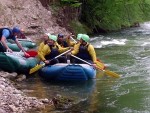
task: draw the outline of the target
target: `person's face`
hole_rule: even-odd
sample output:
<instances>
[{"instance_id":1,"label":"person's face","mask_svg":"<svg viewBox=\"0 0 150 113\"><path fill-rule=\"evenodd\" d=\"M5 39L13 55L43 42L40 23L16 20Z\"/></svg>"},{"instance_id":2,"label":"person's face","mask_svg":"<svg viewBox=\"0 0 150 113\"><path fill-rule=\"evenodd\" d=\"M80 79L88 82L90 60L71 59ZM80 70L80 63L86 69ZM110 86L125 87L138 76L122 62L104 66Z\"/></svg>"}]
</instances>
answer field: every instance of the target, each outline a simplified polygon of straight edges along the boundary
<instances>
[{"instance_id":1,"label":"person's face","mask_svg":"<svg viewBox=\"0 0 150 113\"><path fill-rule=\"evenodd\" d=\"M58 41L63 41L64 40L63 37L58 37Z\"/></svg>"},{"instance_id":2,"label":"person's face","mask_svg":"<svg viewBox=\"0 0 150 113\"><path fill-rule=\"evenodd\" d=\"M48 45L54 45L55 41L51 39L50 39L47 41Z\"/></svg>"},{"instance_id":3,"label":"person's face","mask_svg":"<svg viewBox=\"0 0 150 113\"><path fill-rule=\"evenodd\" d=\"M48 39L48 35L44 35L42 38L42 40L47 41Z\"/></svg>"},{"instance_id":4,"label":"person's face","mask_svg":"<svg viewBox=\"0 0 150 113\"><path fill-rule=\"evenodd\" d=\"M88 44L86 43L88 42L86 42L82 39L80 39L80 43L84 45Z\"/></svg>"}]
</instances>

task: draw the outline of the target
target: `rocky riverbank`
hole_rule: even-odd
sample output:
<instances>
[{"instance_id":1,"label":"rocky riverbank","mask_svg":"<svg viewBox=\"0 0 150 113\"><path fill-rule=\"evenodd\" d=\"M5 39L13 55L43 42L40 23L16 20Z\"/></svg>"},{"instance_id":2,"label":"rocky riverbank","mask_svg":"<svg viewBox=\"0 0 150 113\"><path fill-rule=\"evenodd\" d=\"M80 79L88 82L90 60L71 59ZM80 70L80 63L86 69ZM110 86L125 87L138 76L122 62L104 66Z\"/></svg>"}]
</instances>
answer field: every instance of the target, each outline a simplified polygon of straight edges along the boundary
<instances>
[{"instance_id":1,"label":"rocky riverbank","mask_svg":"<svg viewBox=\"0 0 150 113\"><path fill-rule=\"evenodd\" d=\"M40 111L46 107L44 106L48 106L47 105L53 108L54 108L52 100L44 99L38 99L35 97L28 97L21 91L19 90L14 86L18 83L11 80L15 80L17 81L21 80L21 78L15 79L17 78L17 74L15 73L9 73L1 71L0 74L0 113L21 113L31 110L36 110ZM23 75L22 77L24 78Z\"/></svg>"},{"instance_id":2,"label":"rocky riverbank","mask_svg":"<svg viewBox=\"0 0 150 113\"><path fill-rule=\"evenodd\" d=\"M34 41L37 42L43 33L47 32L55 34L62 33L66 35L70 32L66 30L66 29L60 26L56 21L56 17L54 17L50 7L49 8L45 8L41 3L39 0L28 0L24 1L20 0L1 0L0 3L0 14L2 15L0 19L1 24L0 27L8 27L19 26L19 27L24 29L26 36L30 38ZM61 105L59 103L63 106L64 104L63 102L57 102L60 100L58 98L50 99L52 100L46 99L38 99L35 97L29 97L27 96L21 91L16 88L16 84L19 84L19 82L27 78L25 77L27 76L23 75L18 77L17 73L9 73L1 71L0 72L0 113L20 113L25 112L32 109L40 111L46 107L47 106L48 106L53 109L57 108ZM67 100L67 105L71 101L65 98L65 104ZM61 101L62 99L59 95L59 97Z\"/></svg>"},{"instance_id":3,"label":"rocky riverbank","mask_svg":"<svg viewBox=\"0 0 150 113\"><path fill-rule=\"evenodd\" d=\"M0 113L23 113L35 111L39 112L46 111L45 109L48 109L48 111L55 111L53 110L60 109L64 109L69 108L73 105L74 101L75 100L65 97L64 97L58 94L56 95L51 99L43 98L45 99L39 99L35 97L29 97L23 93L24 92L16 88L18 88L20 87L19 83L27 78L26 77L25 75L19 75L16 73L15 72L11 73L6 72L2 71L0 71Z\"/></svg>"}]
</instances>

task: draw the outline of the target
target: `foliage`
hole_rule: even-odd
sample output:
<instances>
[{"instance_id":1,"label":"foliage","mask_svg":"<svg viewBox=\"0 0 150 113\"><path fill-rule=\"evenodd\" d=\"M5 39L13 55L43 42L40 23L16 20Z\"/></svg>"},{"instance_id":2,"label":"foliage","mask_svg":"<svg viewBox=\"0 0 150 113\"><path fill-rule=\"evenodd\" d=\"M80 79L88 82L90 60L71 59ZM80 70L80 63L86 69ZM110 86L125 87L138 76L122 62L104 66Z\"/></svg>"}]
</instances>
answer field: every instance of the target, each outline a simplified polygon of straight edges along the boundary
<instances>
[{"instance_id":1,"label":"foliage","mask_svg":"<svg viewBox=\"0 0 150 113\"><path fill-rule=\"evenodd\" d=\"M82 3L81 3L77 0L61 0L61 4L63 5L67 5L73 7L80 7Z\"/></svg>"},{"instance_id":2,"label":"foliage","mask_svg":"<svg viewBox=\"0 0 150 113\"><path fill-rule=\"evenodd\" d=\"M86 1L84 0L79 1L82 2L82 14L81 21L86 23L91 29L97 29L102 28L106 30L114 30L121 29L123 25L124 26L130 26L134 24L135 23L146 21L150 20L150 0L88 0Z\"/></svg>"},{"instance_id":3,"label":"foliage","mask_svg":"<svg viewBox=\"0 0 150 113\"><path fill-rule=\"evenodd\" d=\"M86 35L86 33L90 34L91 32L89 28L88 30L88 27L86 25L82 24L78 21L71 21L70 24L71 28L74 30L75 34L81 33L85 33Z\"/></svg>"}]
</instances>

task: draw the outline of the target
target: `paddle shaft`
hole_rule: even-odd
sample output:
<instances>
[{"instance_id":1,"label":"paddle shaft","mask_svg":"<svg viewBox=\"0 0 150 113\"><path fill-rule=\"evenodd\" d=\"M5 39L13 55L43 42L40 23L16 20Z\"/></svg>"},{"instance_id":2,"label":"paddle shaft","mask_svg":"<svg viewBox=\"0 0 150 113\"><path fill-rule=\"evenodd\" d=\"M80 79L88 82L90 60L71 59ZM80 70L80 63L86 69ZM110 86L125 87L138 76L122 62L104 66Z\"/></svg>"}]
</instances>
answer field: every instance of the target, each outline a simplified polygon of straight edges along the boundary
<instances>
[{"instance_id":1,"label":"paddle shaft","mask_svg":"<svg viewBox=\"0 0 150 113\"><path fill-rule=\"evenodd\" d=\"M6 54L13 54L18 56L22 56L23 57L24 56L24 52L20 51L21 52L11 52L13 53L6 51L8 52L3 52ZM29 50L30 51L26 51L26 53L27 53L31 56L29 57L34 57L38 54L37 53L36 51L33 51L33 52ZM34 53L34 54L33 55L33 53Z\"/></svg>"},{"instance_id":2,"label":"paddle shaft","mask_svg":"<svg viewBox=\"0 0 150 113\"><path fill-rule=\"evenodd\" d=\"M106 71L102 69L96 66L95 66L88 62L76 56L71 54L71 56L75 58L84 62L91 66L96 67L96 68L101 70L104 71Z\"/></svg>"},{"instance_id":3,"label":"paddle shaft","mask_svg":"<svg viewBox=\"0 0 150 113\"><path fill-rule=\"evenodd\" d=\"M25 41L32 42L32 40L28 39L16 39L19 41Z\"/></svg>"},{"instance_id":4,"label":"paddle shaft","mask_svg":"<svg viewBox=\"0 0 150 113\"><path fill-rule=\"evenodd\" d=\"M72 50L70 49L66 51L57 56L50 60L50 61L59 57L69 52L70 51Z\"/></svg>"},{"instance_id":5,"label":"paddle shaft","mask_svg":"<svg viewBox=\"0 0 150 113\"><path fill-rule=\"evenodd\" d=\"M94 67L92 64L76 56L71 54L71 56L84 62L88 64L89 64L89 65Z\"/></svg>"},{"instance_id":6,"label":"paddle shaft","mask_svg":"<svg viewBox=\"0 0 150 113\"><path fill-rule=\"evenodd\" d=\"M71 35L70 37L76 44L77 42Z\"/></svg>"}]
</instances>

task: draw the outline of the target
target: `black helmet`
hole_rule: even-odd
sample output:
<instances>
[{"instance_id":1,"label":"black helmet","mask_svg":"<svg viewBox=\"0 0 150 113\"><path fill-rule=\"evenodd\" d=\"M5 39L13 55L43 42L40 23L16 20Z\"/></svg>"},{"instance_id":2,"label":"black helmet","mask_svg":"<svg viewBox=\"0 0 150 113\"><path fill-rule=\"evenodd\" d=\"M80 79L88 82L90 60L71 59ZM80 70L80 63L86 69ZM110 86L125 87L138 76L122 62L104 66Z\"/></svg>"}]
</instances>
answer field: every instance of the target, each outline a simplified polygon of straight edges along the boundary
<instances>
[{"instance_id":1,"label":"black helmet","mask_svg":"<svg viewBox=\"0 0 150 113\"><path fill-rule=\"evenodd\" d=\"M21 31L19 27L14 27L12 30L13 33L21 33Z\"/></svg>"},{"instance_id":2,"label":"black helmet","mask_svg":"<svg viewBox=\"0 0 150 113\"><path fill-rule=\"evenodd\" d=\"M58 33L58 38L61 38L59 37L63 38L64 36L64 35L60 33L59 35Z\"/></svg>"}]
</instances>

